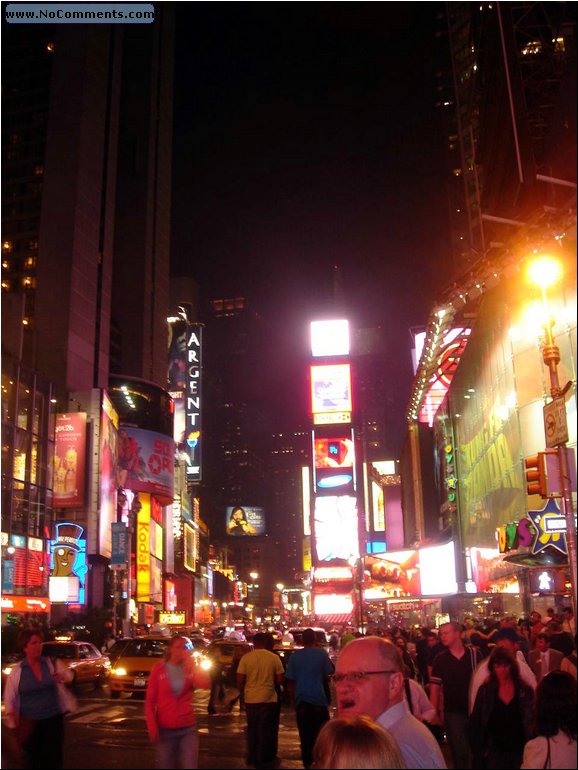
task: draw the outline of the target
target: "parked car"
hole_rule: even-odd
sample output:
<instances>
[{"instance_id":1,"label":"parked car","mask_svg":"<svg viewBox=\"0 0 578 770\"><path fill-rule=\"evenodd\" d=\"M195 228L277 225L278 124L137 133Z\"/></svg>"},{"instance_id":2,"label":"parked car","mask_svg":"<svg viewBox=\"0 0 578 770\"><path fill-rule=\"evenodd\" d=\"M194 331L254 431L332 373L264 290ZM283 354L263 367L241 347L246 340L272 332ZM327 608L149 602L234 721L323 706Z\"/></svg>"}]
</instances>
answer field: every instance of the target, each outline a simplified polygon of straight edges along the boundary
<instances>
[{"instance_id":1,"label":"parked car","mask_svg":"<svg viewBox=\"0 0 578 770\"><path fill-rule=\"evenodd\" d=\"M49 641L42 644L42 655L55 659L60 659L63 664L73 672L73 684L92 682L98 686L108 682L111 666L109 658L101 653L92 643L83 641Z\"/></svg>"},{"instance_id":2,"label":"parked car","mask_svg":"<svg viewBox=\"0 0 578 770\"><path fill-rule=\"evenodd\" d=\"M154 665L164 657L170 638L169 636L161 635L159 636L148 636L129 639L125 647L121 650L112 667L109 681L111 698L118 699L122 692L135 693L145 693L150 673Z\"/></svg>"},{"instance_id":3,"label":"parked car","mask_svg":"<svg viewBox=\"0 0 578 770\"><path fill-rule=\"evenodd\" d=\"M2 656L1 671L1 682L2 692L4 691L4 687L7 679L9 675L14 667L23 657L23 653L13 653Z\"/></svg>"}]
</instances>

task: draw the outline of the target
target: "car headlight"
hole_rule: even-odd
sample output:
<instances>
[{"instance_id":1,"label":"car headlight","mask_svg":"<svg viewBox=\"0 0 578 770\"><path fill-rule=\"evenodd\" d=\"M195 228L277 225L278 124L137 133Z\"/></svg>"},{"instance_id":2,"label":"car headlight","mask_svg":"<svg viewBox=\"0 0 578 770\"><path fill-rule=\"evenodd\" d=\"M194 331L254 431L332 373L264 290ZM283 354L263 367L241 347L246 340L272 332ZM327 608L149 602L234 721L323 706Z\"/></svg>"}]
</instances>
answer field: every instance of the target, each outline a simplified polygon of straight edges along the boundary
<instances>
[{"instance_id":1,"label":"car headlight","mask_svg":"<svg viewBox=\"0 0 578 770\"><path fill-rule=\"evenodd\" d=\"M103 662L105 668L110 669L111 667L111 663L109 659L105 658Z\"/></svg>"},{"instance_id":2,"label":"car headlight","mask_svg":"<svg viewBox=\"0 0 578 770\"><path fill-rule=\"evenodd\" d=\"M9 676L13 669L13 666L7 666L2 669L2 673L6 676Z\"/></svg>"},{"instance_id":3,"label":"car headlight","mask_svg":"<svg viewBox=\"0 0 578 770\"><path fill-rule=\"evenodd\" d=\"M116 676L126 676L127 674L126 668L118 667L114 669L113 669L111 673Z\"/></svg>"},{"instance_id":4,"label":"car headlight","mask_svg":"<svg viewBox=\"0 0 578 770\"><path fill-rule=\"evenodd\" d=\"M200 666L203 670L207 670L211 669L212 665L212 661L209 659L205 658L200 662Z\"/></svg>"}]
</instances>

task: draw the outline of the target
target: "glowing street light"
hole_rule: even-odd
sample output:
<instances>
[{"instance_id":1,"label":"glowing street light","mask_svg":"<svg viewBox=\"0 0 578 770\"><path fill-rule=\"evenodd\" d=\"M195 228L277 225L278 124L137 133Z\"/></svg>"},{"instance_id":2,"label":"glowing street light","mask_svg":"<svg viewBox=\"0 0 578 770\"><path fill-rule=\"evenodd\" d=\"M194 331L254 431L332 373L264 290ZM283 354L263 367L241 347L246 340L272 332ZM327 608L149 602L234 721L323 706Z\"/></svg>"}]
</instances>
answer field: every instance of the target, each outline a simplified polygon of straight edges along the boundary
<instances>
[{"instance_id":1,"label":"glowing street light","mask_svg":"<svg viewBox=\"0 0 578 770\"><path fill-rule=\"evenodd\" d=\"M560 351L555 342L552 330L555 324L554 320L550 318L548 308L547 289L560 279L562 272L560 262L545 256L536 259L530 264L528 272L530 281L541 290L545 315L543 327L545 332L545 339L542 349L543 360L549 371L550 383L550 394L553 402L557 402L558 425L555 438L548 443L548 436L546 436L547 447L557 448L563 511L566 522L566 537L572 594L573 611L576 617L577 575L577 549L568 456L566 444L568 435L565 402L565 395L571 383L569 383L561 389L558 376L558 365L560 361ZM549 403L544 409L551 408Z\"/></svg>"},{"instance_id":2,"label":"glowing street light","mask_svg":"<svg viewBox=\"0 0 578 770\"><path fill-rule=\"evenodd\" d=\"M282 591L284 588L284 584L282 583L278 583L277 582L276 587L278 591Z\"/></svg>"},{"instance_id":3,"label":"glowing street light","mask_svg":"<svg viewBox=\"0 0 578 770\"><path fill-rule=\"evenodd\" d=\"M249 576L254 583L258 578L259 576L258 572L254 571L253 571L249 573Z\"/></svg>"}]
</instances>

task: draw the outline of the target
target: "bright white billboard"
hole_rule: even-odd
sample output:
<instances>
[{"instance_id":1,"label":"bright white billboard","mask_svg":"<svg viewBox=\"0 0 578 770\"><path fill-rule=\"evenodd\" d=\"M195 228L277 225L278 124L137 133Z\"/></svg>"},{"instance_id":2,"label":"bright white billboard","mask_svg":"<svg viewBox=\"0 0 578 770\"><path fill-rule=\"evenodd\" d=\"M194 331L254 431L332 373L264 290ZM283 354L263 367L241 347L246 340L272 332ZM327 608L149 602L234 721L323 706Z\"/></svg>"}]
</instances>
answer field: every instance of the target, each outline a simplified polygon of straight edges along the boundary
<instances>
[{"instance_id":1,"label":"bright white billboard","mask_svg":"<svg viewBox=\"0 0 578 770\"><path fill-rule=\"evenodd\" d=\"M331 561L337 559L347 560L351 557L359 558L357 499L353 496L344 495L342 496L329 496L316 498L314 514L314 533L317 557L317 561Z\"/></svg>"},{"instance_id":2,"label":"bright white billboard","mask_svg":"<svg viewBox=\"0 0 578 770\"><path fill-rule=\"evenodd\" d=\"M349 325L347 320L330 320L328 321L316 321L311 323L311 349L313 357L320 357L348 355L350 350L349 337Z\"/></svg>"}]
</instances>

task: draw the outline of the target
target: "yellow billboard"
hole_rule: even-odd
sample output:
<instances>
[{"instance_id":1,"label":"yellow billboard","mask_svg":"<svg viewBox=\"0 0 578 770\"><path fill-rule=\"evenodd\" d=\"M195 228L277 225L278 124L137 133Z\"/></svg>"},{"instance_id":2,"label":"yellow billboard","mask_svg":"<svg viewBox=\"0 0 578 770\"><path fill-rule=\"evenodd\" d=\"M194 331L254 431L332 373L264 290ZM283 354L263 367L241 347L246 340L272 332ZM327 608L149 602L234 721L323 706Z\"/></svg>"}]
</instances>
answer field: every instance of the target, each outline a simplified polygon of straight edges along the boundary
<instances>
[{"instance_id":1,"label":"yellow billboard","mask_svg":"<svg viewBox=\"0 0 578 770\"><path fill-rule=\"evenodd\" d=\"M136 566L137 602L148 602L150 599L150 544L151 540L150 531L151 518L150 507L150 496L146 494L140 493L140 500L142 505L137 517L136 539Z\"/></svg>"}]
</instances>

